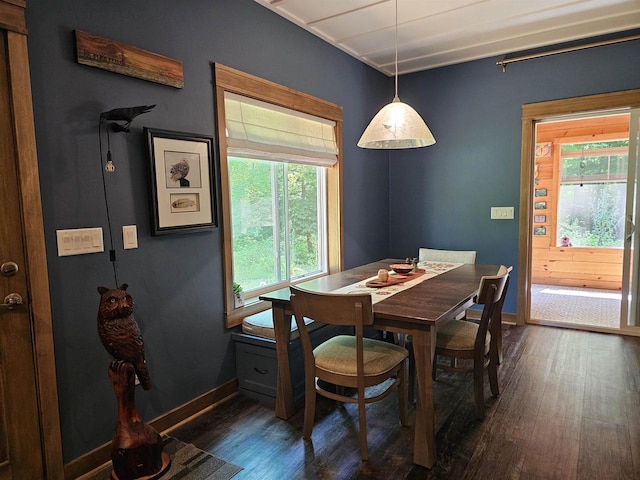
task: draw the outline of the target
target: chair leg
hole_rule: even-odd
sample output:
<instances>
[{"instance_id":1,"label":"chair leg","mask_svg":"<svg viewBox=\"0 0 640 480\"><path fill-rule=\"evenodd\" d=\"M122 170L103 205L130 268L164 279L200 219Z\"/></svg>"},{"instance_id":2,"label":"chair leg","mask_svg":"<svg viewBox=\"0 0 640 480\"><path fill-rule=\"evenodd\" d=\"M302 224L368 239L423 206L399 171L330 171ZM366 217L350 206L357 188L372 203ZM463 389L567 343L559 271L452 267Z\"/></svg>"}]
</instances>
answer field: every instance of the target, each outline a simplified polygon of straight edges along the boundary
<instances>
[{"instance_id":1,"label":"chair leg","mask_svg":"<svg viewBox=\"0 0 640 480\"><path fill-rule=\"evenodd\" d=\"M359 425L359 432L361 455L362 461L364 462L368 461L367 429L366 424L366 408L364 392L364 388L358 388L358 403Z\"/></svg>"},{"instance_id":2,"label":"chair leg","mask_svg":"<svg viewBox=\"0 0 640 480\"><path fill-rule=\"evenodd\" d=\"M503 360L503 356L502 335L502 328L500 320L500 315L498 315L498 320L499 322L496 329L497 331L497 335L495 335L495 339L497 351L497 365L498 365L502 364Z\"/></svg>"},{"instance_id":3,"label":"chair leg","mask_svg":"<svg viewBox=\"0 0 640 480\"><path fill-rule=\"evenodd\" d=\"M408 402L407 395L408 388L407 383L407 376L405 368L404 363L403 363L398 373L399 384L398 389L399 406L400 416L401 425L406 426L408 425L407 400Z\"/></svg>"},{"instance_id":4,"label":"chair leg","mask_svg":"<svg viewBox=\"0 0 640 480\"><path fill-rule=\"evenodd\" d=\"M490 353L490 359L488 367L488 373L491 391L494 396L499 396L499 390L497 370L498 364L498 352L493 349Z\"/></svg>"},{"instance_id":5,"label":"chair leg","mask_svg":"<svg viewBox=\"0 0 640 480\"><path fill-rule=\"evenodd\" d=\"M474 361L474 392L476 413L476 417L481 420L484 419L485 414L484 395L484 383L483 372L484 374L483 362L476 359Z\"/></svg>"},{"instance_id":6,"label":"chair leg","mask_svg":"<svg viewBox=\"0 0 640 480\"><path fill-rule=\"evenodd\" d=\"M317 395L315 388L315 378L310 379L308 377L305 382L305 408L304 415L303 434L303 438L308 439L311 437L313 427L315 418L316 397Z\"/></svg>"}]
</instances>

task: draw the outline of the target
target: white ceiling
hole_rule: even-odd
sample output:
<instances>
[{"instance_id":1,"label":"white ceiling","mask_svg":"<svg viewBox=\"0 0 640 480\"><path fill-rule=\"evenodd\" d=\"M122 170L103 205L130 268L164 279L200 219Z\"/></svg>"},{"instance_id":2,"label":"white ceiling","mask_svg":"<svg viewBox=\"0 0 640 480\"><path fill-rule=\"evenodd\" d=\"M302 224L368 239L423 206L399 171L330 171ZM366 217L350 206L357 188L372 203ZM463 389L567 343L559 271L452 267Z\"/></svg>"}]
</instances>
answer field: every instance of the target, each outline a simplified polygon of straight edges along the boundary
<instances>
[{"instance_id":1,"label":"white ceiling","mask_svg":"<svg viewBox=\"0 0 640 480\"><path fill-rule=\"evenodd\" d=\"M503 55L549 45L628 30L640 27L640 0L398 0L398 74L414 72L478 59ZM258 3L307 30L365 63L390 76L395 73L395 0L254 0Z\"/></svg>"}]
</instances>

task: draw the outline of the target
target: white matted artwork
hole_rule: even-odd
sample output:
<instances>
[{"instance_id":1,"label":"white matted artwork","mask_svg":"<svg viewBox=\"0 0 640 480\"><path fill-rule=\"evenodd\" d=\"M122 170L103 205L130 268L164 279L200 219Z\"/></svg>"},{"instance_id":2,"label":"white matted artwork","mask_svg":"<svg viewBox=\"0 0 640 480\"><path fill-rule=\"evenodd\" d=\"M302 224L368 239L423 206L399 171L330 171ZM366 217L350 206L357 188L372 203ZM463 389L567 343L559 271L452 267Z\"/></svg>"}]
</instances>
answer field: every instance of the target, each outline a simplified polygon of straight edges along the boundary
<instances>
[{"instance_id":1,"label":"white matted artwork","mask_svg":"<svg viewBox=\"0 0 640 480\"><path fill-rule=\"evenodd\" d=\"M202 185L202 173L201 162L207 158L202 159L199 153L186 152L166 150L164 153L164 162L166 185L167 188L200 188Z\"/></svg>"},{"instance_id":2,"label":"white matted artwork","mask_svg":"<svg viewBox=\"0 0 640 480\"><path fill-rule=\"evenodd\" d=\"M194 231L215 228L217 224L214 189L215 181L213 154L213 139L207 136L145 128L151 176L151 201L153 209L152 235Z\"/></svg>"}]
</instances>

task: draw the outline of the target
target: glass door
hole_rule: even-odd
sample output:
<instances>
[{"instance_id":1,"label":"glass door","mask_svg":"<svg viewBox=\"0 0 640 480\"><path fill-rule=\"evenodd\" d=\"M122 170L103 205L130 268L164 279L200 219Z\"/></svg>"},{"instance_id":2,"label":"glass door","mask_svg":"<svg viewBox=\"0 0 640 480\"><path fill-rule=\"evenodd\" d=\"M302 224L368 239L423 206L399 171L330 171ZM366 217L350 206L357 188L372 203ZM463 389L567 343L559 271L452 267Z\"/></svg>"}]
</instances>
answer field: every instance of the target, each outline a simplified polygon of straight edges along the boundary
<instances>
[{"instance_id":1,"label":"glass door","mask_svg":"<svg viewBox=\"0 0 640 480\"><path fill-rule=\"evenodd\" d=\"M623 277L621 315L620 324L621 330L635 330L640 331L640 310L638 300L640 293L640 237L638 230L640 223L640 191L639 187L640 175L639 161L640 157L640 109L631 110L629 143L627 197L623 262Z\"/></svg>"}]
</instances>

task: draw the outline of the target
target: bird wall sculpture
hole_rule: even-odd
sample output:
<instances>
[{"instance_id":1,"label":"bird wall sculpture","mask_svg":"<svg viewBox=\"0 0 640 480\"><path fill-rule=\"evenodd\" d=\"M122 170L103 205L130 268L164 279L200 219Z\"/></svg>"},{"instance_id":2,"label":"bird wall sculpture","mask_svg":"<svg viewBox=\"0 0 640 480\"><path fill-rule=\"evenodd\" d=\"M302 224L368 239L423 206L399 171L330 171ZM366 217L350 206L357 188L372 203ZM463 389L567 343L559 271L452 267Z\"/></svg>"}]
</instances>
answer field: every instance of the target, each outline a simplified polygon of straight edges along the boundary
<instances>
[{"instance_id":1,"label":"bird wall sculpture","mask_svg":"<svg viewBox=\"0 0 640 480\"><path fill-rule=\"evenodd\" d=\"M110 126L114 132L129 132L131 123L136 116L149 112L157 105L144 105L131 107L117 108L104 112L100 113L100 125L106 121L111 121ZM116 123L117 122L125 122L124 124Z\"/></svg>"},{"instance_id":2,"label":"bird wall sculpture","mask_svg":"<svg viewBox=\"0 0 640 480\"><path fill-rule=\"evenodd\" d=\"M148 391L151 387L151 381L145 357L144 342L140 329L132 314L134 304L132 296L127 292L128 284L122 284L118 289L110 289L106 287L98 287L100 298L97 326L99 337L107 352L111 354L115 361L127 362L132 364L143 388Z\"/></svg>"}]
</instances>

